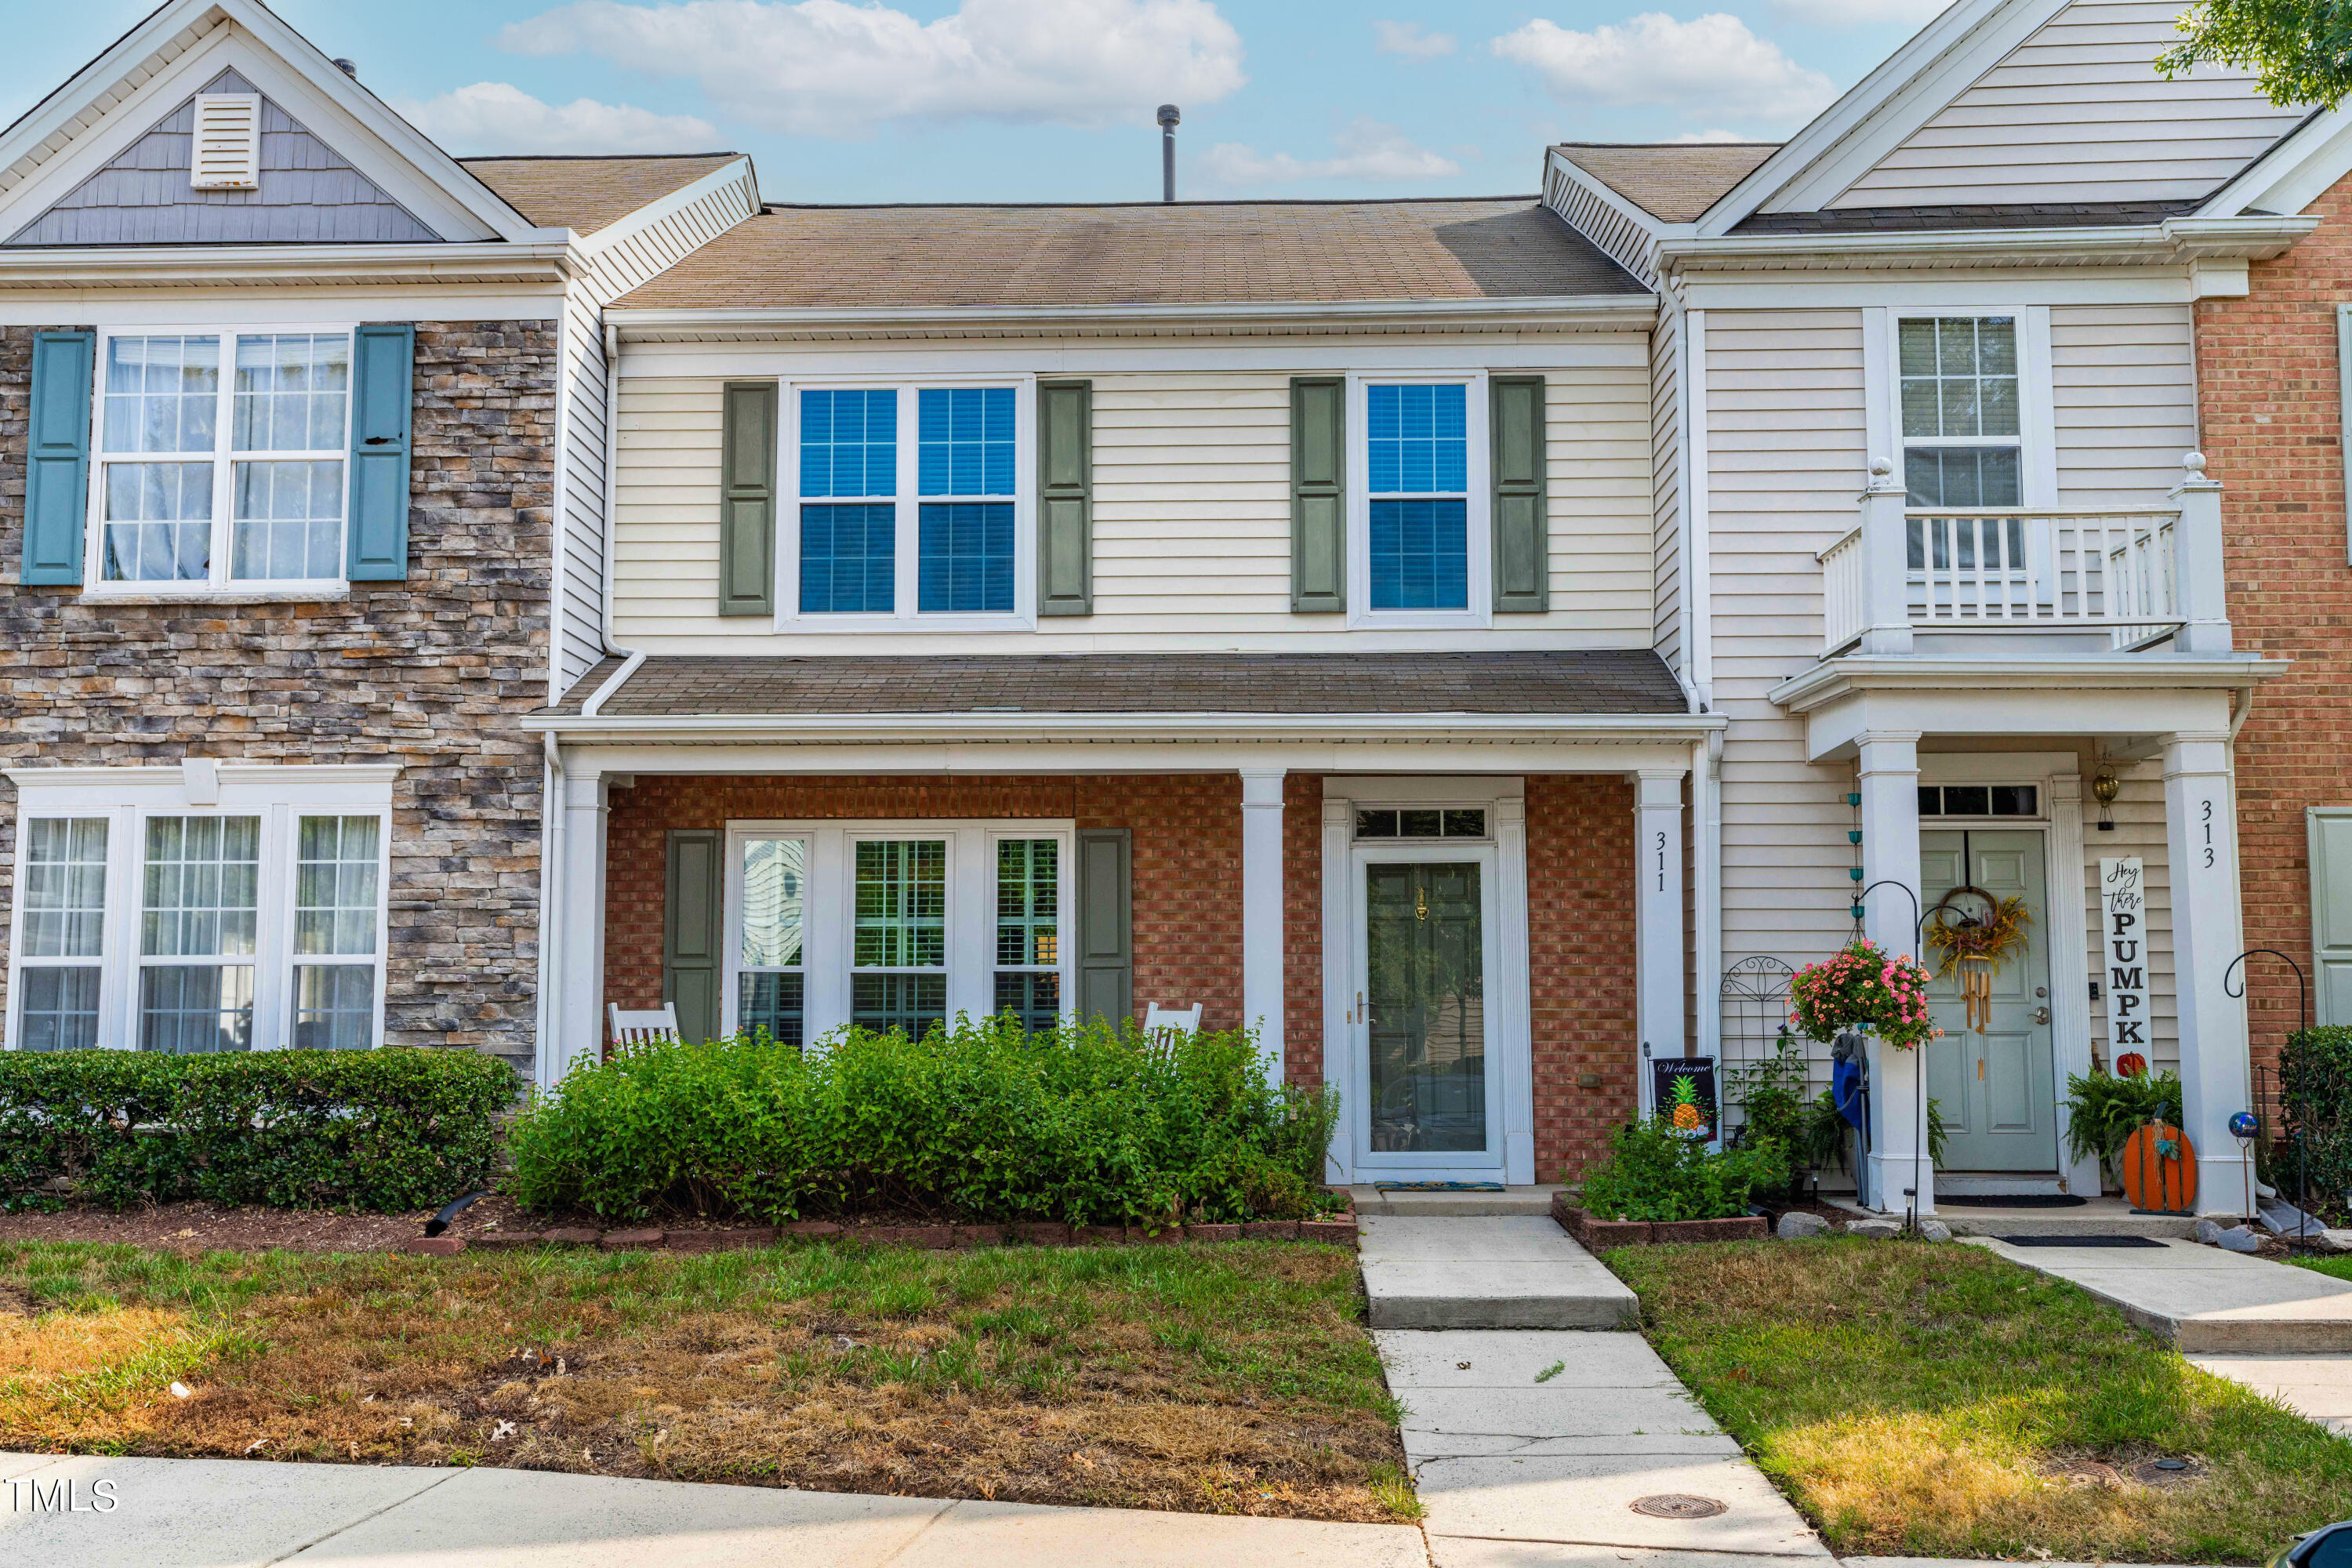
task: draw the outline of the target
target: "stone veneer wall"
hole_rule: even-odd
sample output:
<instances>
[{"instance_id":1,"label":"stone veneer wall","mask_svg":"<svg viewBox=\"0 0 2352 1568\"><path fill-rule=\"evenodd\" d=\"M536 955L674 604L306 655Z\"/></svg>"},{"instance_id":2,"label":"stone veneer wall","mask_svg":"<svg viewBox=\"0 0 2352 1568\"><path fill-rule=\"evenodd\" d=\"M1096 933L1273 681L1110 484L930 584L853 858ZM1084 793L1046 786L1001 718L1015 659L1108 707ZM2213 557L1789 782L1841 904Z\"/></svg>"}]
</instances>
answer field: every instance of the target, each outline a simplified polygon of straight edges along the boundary
<instances>
[{"instance_id":1,"label":"stone veneer wall","mask_svg":"<svg viewBox=\"0 0 2352 1568\"><path fill-rule=\"evenodd\" d=\"M1070 818L1082 827L1129 827L1134 832L1135 1005L1204 1003L1203 1026L1227 1028L1240 1022L1240 788L1236 774L934 779L639 775L634 787L614 791L608 822L605 993L625 1009L659 1007L667 836L670 829L720 829L730 820ZM1633 1111L1637 1050L1633 963L1633 794L1617 776L1538 775L1527 779L1537 1179L1570 1178L1605 1150L1609 1132ZM1323 1076L1321 777L1304 773L1286 780L1285 808L1286 1078L1318 1084ZM1581 1072L1600 1073L1600 1088L1579 1088Z\"/></svg>"},{"instance_id":2,"label":"stone veneer wall","mask_svg":"<svg viewBox=\"0 0 2352 1568\"><path fill-rule=\"evenodd\" d=\"M508 721L546 698L558 363L553 321L417 323L409 577L404 582L354 584L348 603L84 605L78 588L21 585L32 327L0 327L0 646L9 650L9 679L0 688L0 765L159 765L191 757L284 763L394 763L386 1043L471 1047L530 1066L533 1047L541 762L539 743ZM16 860L16 790L0 779L0 952L5 952Z\"/></svg>"}]
</instances>

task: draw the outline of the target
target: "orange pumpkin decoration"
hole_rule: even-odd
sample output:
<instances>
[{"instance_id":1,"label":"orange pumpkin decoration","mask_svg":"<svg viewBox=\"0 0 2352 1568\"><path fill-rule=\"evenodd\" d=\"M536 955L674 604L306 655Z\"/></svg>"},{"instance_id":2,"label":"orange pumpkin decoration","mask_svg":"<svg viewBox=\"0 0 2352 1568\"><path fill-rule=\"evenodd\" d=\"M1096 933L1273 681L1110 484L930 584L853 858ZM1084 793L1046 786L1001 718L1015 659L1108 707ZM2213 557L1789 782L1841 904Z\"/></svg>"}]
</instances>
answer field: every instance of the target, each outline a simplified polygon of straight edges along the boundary
<instances>
[{"instance_id":1,"label":"orange pumpkin decoration","mask_svg":"<svg viewBox=\"0 0 2352 1568\"><path fill-rule=\"evenodd\" d=\"M2133 1208L2148 1213L2185 1214L2192 1212L2198 1184L2195 1152L2182 1130L2159 1122L2136 1129L2126 1141L2119 1162L2125 1194Z\"/></svg>"},{"instance_id":2,"label":"orange pumpkin decoration","mask_svg":"<svg viewBox=\"0 0 2352 1568\"><path fill-rule=\"evenodd\" d=\"M2148 1064L2145 1056L2137 1052L2127 1052L2116 1058L2115 1062L2116 1075L2120 1078L2129 1079L2143 1076L2148 1069Z\"/></svg>"}]
</instances>

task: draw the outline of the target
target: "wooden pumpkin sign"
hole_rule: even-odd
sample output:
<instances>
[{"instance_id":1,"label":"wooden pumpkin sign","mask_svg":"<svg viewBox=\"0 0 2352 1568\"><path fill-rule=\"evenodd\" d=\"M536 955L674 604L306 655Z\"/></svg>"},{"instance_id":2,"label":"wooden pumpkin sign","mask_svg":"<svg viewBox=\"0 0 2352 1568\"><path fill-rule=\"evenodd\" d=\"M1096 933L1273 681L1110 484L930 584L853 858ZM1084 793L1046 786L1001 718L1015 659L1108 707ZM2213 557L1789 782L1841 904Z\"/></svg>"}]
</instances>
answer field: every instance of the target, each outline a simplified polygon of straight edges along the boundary
<instances>
[{"instance_id":1,"label":"wooden pumpkin sign","mask_svg":"<svg viewBox=\"0 0 2352 1568\"><path fill-rule=\"evenodd\" d=\"M2190 1214L2197 1191L2196 1155L2183 1131L2164 1123L2152 1123L2132 1131L2125 1143L2119 1162L2125 1194L2133 1208L2147 1213Z\"/></svg>"}]
</instances>

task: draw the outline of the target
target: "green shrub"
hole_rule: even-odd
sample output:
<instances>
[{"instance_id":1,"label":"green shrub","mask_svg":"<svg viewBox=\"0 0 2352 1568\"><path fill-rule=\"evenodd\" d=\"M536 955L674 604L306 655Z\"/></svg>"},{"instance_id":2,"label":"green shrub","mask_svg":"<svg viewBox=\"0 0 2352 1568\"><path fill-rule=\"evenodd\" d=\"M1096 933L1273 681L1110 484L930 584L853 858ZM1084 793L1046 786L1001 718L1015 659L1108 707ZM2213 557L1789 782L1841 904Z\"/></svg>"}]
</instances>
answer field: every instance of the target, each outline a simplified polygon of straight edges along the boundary
<instances>
[{"instance_id":1,"label":"green shrub","mask_svg":"<svg viewBox=\"0 0 2352 1568\"><path fill-rule=\"evenodd\" d=\"M1730 1138L1736 1148L1752 1148L1771 1141L1787 1152L1790 1165L1786 1191L1793 1193L1801 1184L1804 1167L1822 1168L1823 1162L1809 1159L1813 1144L1808 1134L1813 1109L1807 1094L1811 1069L1804 1051L1784 1026L1780 1033L1773 1056L1729 1068L1725 1074L1727 1102L1742 1112L1741 1123Z\"/></svg>"},{"instance_id":2,"label":"green shrub","mask_svg":"<svg viewBox=\"0 0 2352 1568\"><path fill-rule=\"evenodd\" d=\"M82 1195L112 1206L181 1199L400 1212L432 1205L487 1183L495 1166L498 1115L515 1102L516 1078L503 1062L468 1050L385 1047L369 1051L293 1050L193 1056L99 1050L0 1053L0 1208L14 1210L55 1205L42 1188L54 1176L74 1179Z\"/></svg>"},{"instance_id":3,"label":"green shrub","mask_svg":"<svg viewBox=\"0 0 2352 1568\"><path fill-rule=\"evenodd\" d=\"M2299 1185L2307 1181L2310 1196L2334 1205L2352 1186L2352 1026L2325 1026L2293 1032L2285 1042L2279 1058L2280 1100L2289 1147L2282 1152L2290 1167L2270 1176L2274 1183L2284 1174Z\"/></svg>"},{"instance_id":4,"label":"green shrub","mask_svg":"<svg viewBox=\"0 0 2352 1568\"><path fill-rule=\"evenodd\" d=\"M2181 1082L2170 1072L2144 1072L2126 1079L2097 1072L2068 1076L2068 1143L2070 1159L2079 1161L2095 1156L2112 1171L2131 1132L2155 1121L2179 1126L2184 1119Z\"/></svg>"},{"instance_id":5,"label":"green shrub","mask_svg":"<svg viewBox=\"0 0 2352 1568\"><path fill-rule=\"evenodd\" d=\"M846 1029L803 1051L759 1037L636 1047L574 1070L553 1093L534 1094L511 1132L511 1192L529 1209L636 1219L664 1213L736 1214L772 1222L886 1206L979 1222L1165 1223L1177 1213L1202 1222L1309 1215L1328 1202L1320 1184L1338 1104L1325 1092L1268 1084L1251 1034L1227 1031L1149 1040L1136 1026L1089 1025L1029 1034L1009 1016L935 1028L922 1039Z\"/></svg>"},{"instance_id":6,"label":"green shrub","mask_svg":"<svg viewBox=\"0 0 2352 1568\"><path fill-rule=\"evenodd\" d=\"M1623 1125L1612 1136L1611 1156L1585 1174L1582 1186L1582 1208L1596 1218L1659 1221L1730 1217L1744 1214L1754 1192L1781 1190L1789 1182L1788 1151L1775 1139L1764 1138L1746 1146L1710 1152L1705 1140L1675 1136L1669 1118L1661 1116Z\"/></svg>"}]
</instances>

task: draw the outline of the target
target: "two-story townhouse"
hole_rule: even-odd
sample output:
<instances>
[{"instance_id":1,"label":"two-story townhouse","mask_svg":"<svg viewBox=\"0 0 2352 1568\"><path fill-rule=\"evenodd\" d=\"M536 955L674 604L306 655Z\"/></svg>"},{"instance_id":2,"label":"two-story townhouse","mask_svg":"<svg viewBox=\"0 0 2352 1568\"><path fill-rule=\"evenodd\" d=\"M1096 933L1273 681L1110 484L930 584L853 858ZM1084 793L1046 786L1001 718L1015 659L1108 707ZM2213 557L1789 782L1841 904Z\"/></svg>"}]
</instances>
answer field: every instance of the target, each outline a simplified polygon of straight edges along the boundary
<instances>
[{"instance_id":1,"label":"two-story townhouse","mask_svg":"<svg viewBox=\"0 0 2352 1568\"><path fill-rule=\"evenodd\" d=\"M2245 1022L2229 972L2242 947L2232 744L2284 662L2239 647L2224 587L2223 485L2262 485L2261 464L2199 456L2197 320L2245 313L2250 275L2314 227L2246 176L2304 121L2229 71L2167 83L2149 66L2170 39L2174 6L2115 0L1961 0L1786 144L1710 147L1558 146L1549 157L1547 200L1658 294L1659 581L1682 629L1658 645L1723 730L1698 787L1696 962L1702 1046L1754 1054L1757 994L1856 932L1916 954L1922 926L1987 915L2014 898L2030 919L1999 963L1935 987L1944 1037L1913 1056L1871 1045L1865 1201L1895 1211L1952 1191L2096 1193L2096 1164L2066 1157L2065 1079L2133 1056L2180 1074L2207 1205L2238 1209L2244 1159L2226 1121L2250 1102ZM2206 375L2261 379L2241 343L2208 349ZM1948 1131L1940 1183L1923 1156L1929 1099ZM2292 570L2237 562L2231 580Z\"/></svg>"},{"instance_id":2,"label":"two-story townhouse","mask_svg":"<svg viewBox=\"0 0 2352 1568\"><path fill-rule=\"evenodd\" d=\"M1332 1168L1346 1178L1550 1180L1586 1163L1634 1104L1637 1038L1678 1055L1685 1034L1685 787L1714 731L1656 652L1650 291L1534 199L1057 206L771 206L609 309L619 355L609 658L531 722L558 742L564 780L550 971L563 1051L594 1048L604 1006L675 1006L688 1036L756 1028L803 1042L845 1024L919 1030L942 1017L1200 1011L1203 1027L1255 1026L1290 1079L1339 1087L1345 1109Z\"/></svg>"},{"instance_id":3,"label":"two-story townhouse","mask_svg":"<svg viewBox=\"0 0 2352 1568\"><path fill-rule=\"evenodd\" d=\"M742 157L452 160L268 10L247 0L172 0L0 134L0 929L8 1047L211 1051L394 1042L475 1047L533 1068L548 758L518 721L602 655L604 305L757 210L757 187Z\"/></svg>"}]
</instances>

